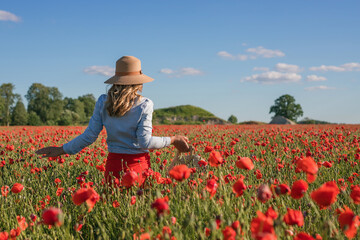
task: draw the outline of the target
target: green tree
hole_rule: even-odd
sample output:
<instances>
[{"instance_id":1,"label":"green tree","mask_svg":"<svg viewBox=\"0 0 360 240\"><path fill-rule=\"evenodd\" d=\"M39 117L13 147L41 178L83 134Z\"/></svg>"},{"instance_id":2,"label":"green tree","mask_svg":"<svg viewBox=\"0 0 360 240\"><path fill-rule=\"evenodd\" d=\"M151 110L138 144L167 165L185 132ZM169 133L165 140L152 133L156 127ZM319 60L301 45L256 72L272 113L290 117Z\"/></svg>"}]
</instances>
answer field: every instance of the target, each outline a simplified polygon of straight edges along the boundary
<instances>
[{"instance_id":1,"label":"green tree","mask_svg":"<svg viewBox=\"0 0 360 240\"><path fill-rule=\"evenodd\" d=\"M233 115L232 115L228 118L228 122L233 123L231 124L236 124L238 121L237 117Z\"/></svg>"},{"instance_id":2,"label":"green tree","mask_svg":"<svg viewBox=\"0 0 360 240\"><path fill-rule=\"evenodd\" d=\"M16 104L12 112L12 125L27 125L28 121L28 114L23 103L21 99L19 99Z\"/></svg>"},{"instance_id":3,"label":"green tree","mask_svg":"<svg viewBox=\"0 0 360 240\"><path fill-rule=\"evenodd\" d=\"M47 87L39 83L33 83L30 87L25 97L28 101L28 112L34 112L40 117L40 121L48 125L52 125L56 124L60 117L63 111L63 104L62 95L59 90L55 87Z\"/></svg>"},{"instance_id":4,"label":"green tree","mask_svg":"<svg viewBox=\"0 0 360 240\"><path fill-rule=\"evenodd\" d=\"M34 126L38 126L43 124L40 118L35 112L31 111L30 113L29 111L28 118L28 125Z\"/></svg>"},{"instance_id":5,"label":"green tree","mask_svg":"<svg viewBox=\"0 0 360 240\"><path fill-rule=\"evenodd\" d=\"M296 104L295 102L295 98L290 95L286 94L279 97L279 98L275 100L275 104L274 105L270 107L270 112L268 113L274 113L276 114L272 117L278 116L282 116L294 121L296 121L298 117L302 116L303 115L303 111L300 104Z\"/></svg>"},{"instance_id":6,"label":"green tree","mask_svg":"<svg viewBox=\"0 0 360 240\"><path fill-rule=\"evenodd\" d=\"M72 120L74 124L84 123L86 122L87 124L87 120L84 107L84 103L81 101L77 99L67 98L67 96L64 100L64 108L65 110L69 110L76 114L72 114Z\"/></svg>"},{"instance_id":7,"label":"green tree","mask_svg":"<svg viewBox=\"0 0 360 240\"><path fill-rule=\"evenodd\" d=\"M1 124L4 125L9 126L11 122L11 113L14 106L16 100L20 98L20 95L13 93L13 91L15 87L12 83L5 83L0 86L0 99L1 97L0 105L1 103L0 111L1 109L0 116Z\"/></svg>"},{"instance_id":8,"label":"green tree","mask_svg":"<svg viewBox=\"0 0 360 240\"><path fill-rule=\"evenodd\" d=\"M94 98L93 94L88 94L78 97L78 101L79 99L84 105L84 110L86 118L86 121L89 121L93 113L95 107L96 101L95 96Z\"/></svg>"}]
</instances>

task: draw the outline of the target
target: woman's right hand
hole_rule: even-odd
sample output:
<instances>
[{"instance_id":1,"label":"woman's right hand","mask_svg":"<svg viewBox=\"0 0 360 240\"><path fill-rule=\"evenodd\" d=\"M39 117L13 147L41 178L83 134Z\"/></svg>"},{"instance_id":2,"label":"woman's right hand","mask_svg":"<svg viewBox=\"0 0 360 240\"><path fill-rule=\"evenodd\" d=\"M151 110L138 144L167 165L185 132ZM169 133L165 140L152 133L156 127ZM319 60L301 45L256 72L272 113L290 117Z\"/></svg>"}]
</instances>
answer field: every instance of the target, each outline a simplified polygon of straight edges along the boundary
<instances>
[{"instance_id":1,"label":"woman's right hand","mask_svg":"<svg viewBox=\"0 0 360 240\"><path fill-rule=\"evenodd\" d=\"M36 151L35 153L38 154L43 155L45 157L57 157L61 155L66 154L66 153L63 149L63 147L46 147Z\"/></svg>"},{"instance_id":2,"label":"woman's right hand","mask_svg":"<svg viewBox=\"0 0 360 240\"><path fill-rule=\"evenodd\" d=\"M190 150L190 148L188 144L189 141L187 137L179 135L176 135L171 137L171 142L179 152L189 152Z\"/></svg>"}]
</instances>

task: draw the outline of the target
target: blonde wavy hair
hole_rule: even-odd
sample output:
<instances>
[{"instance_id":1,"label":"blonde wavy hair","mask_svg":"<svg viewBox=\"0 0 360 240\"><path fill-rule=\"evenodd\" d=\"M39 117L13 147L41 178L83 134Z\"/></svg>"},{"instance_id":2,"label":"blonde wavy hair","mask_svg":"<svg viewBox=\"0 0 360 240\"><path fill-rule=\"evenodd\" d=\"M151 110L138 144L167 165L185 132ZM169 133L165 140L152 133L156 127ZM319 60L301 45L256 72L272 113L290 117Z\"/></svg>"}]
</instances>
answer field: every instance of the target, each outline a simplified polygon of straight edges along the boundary
<instances>
[{"instance_id":1,"label":"blonde wavy hair","mask_svg":"<svg viewBox=\"0 0 360 240\"><path fill-rule=\"evenodd\" d=\"M120 117L124 115L131 109L134 104L141 99L141 95L138 92L142 90L142 84L132 85L116 85L114 84L108 91L108 95L106 103L106 108L109 115L109 116L116 117Z\"/></svg>"}]
</instances>

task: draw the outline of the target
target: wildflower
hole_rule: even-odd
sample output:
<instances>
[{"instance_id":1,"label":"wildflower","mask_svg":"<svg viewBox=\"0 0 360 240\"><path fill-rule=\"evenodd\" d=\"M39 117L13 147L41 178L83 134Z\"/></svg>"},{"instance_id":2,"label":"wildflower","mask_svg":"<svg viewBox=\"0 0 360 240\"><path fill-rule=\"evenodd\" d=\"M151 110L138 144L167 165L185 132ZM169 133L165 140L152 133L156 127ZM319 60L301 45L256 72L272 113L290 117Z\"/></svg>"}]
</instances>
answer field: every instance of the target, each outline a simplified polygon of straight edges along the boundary
<instances>
[{"instance_id":1,"label":"wildflower","mask_svg":"<svg viewBox=\"0 0 360 240\"><path fill-rule=\"evenodd\" d=\"M311 198L318 204L321 209L328 207L336 201L336 198L340 191L338 187L334 181L332 181L324 184L319 188L315 190L311 193Z\"/></svg>"},{"instance_id":2,"label":"wildflower","mask_svg":"<svg viewBox=\"0 0 360 240\"><path fill-rule=\"evenodd\" d=\"M303 180L299 180L295 182L294 183L291 190L291 197L295 199L299 199L303 197L306 192L308 188L308 184L304 181Z\"/></svg>"},{"instance_id":3,"label":"wildflower","mask_svg":"<svg viewBox=\"0 0 360 240\"><path fill-rule=\"evenodd\" d=\"M81 205L85 201L88 207L88 212L90 212L94 206L97 201L99 200L99 196L95 190L91 188L81 188L75 192L72 197L72 201L73 201L75 205Z\"/></svg>"},{"instance_id":4,"label":"wildflower","mask_svg":"<svg viewBox=\"0 0 360 240\"><path fill-rule=\"evenodd\" d=\"M186 165L178 165L174 167L169 171L169 173L170 177L175 179L176 180L181 182L182 181L188 178L189 178L191 171Z\"/></svg>"},{"instance_id":5,"label":"wildflower","mask_svg":"<svg viewBox=\"0 0 360 240\"><path fill-rule=\"evenodd\" d=\"M297 210L291 209L287 209L287 213L284 215L284 219L283 220L286 224L291 225L296 225L300 226L300 227L304 225L304 220L302 212Z\"/></svg>"},{"instance_id":6,"label":"wildflower","mask_svg":"<svg viewBox=\"0 0 360 240\"><path fill-rule=\"evenodd\" d=\"M133 186L134 186L138 179L138 174L134 171L130 170L128 171L122 176L121 185L127 187L125 188L129 188Z\"/></svg>"},{"instance_id":7,"label":"wildflower","mask_svg":"<svg viewBox=\"0 0 360 240\"><path fill-rule=\"evenodd\" d=\"M235 183L232 188L234 193L236 193L236 197L237 197L241 196L246 188L247 188L242 179L241 178L236 182Z\"/></svg>"},{"instance_id":8,"label":"wildflower","mask_svg":"<svg viewBox=\"0 0 360 240\"><path fill-rule=\"evenodd\" d=\"M351 191L352 189L350 196L354 202L356 204L360 204L360 185L354 185L356 186L351 186Z\"/></svg>"},{"instance_id":9,"label":"wildflower","mask_svg":"<svg viewBox=\"0 0 360 240\"><path fill-rule=\"evenodd\" d=\"M158 216L163 214L167 212L169 212L169 208L168 201L166 198L160 198L156 199L151 205L151 208L155 208L157 211Z\"/></svg>"},{"instance_id":10,"label":"wildflower","mask_svg":"<svg viewBox=\"0 0 360 240\"><path fill-rule=\"evenodd\" d=\"M211 151L208 161L210 165L210 166L217 167L223 162L223 159L220 153L216 151Z\"/></svg>"},{"instance_id":11,"label":"wildflower","mask_svg":"<svg viewBox=\"0 0 360 240\"><path fill-rule=\"evenodd\" d=\"M227 240L235 240L236 234L235 230L232 227L228 226L222 231L224 238L222 239Z\"/></svg>"},{"instance_id":12,"label":"wildflower","mask_svg":"<svg viewBox=\"0 0 360 240\"><path fill-rule=\"evenodd\" d=\"M247 157L238 157L238 160L236 162L236 166L241 169L250 170L252 170L254 167L254 165L251 159Z\"/></svg>"},{"instance_id":13,"label":"wildflower","mask_svg":"<svg viewBox=\"0 0 360 240\"><path fill-rule=\"evenodd\" d=\"M61 209L56 208L52 207L50 208L45 210L42 215L43 222L45 225L56 226L61 226L63 223L63 214L61 210Z\"/></svg>"},{"instance_id":14,"label":"wildflower","mask_svg":"<svg viewBox=\"0 0 360 240\"><path fill-rule=\"evenodd\" d=\"M344 209L337 209L337 213L339 214L338 219L339 224L341 229L343 230L345 235L350 239L354 238L355 237L357 233L357 229L360 224L359 216L355 216L351 209L350 209L346 206L345 205Z\"/></svg>"},{"instance_id":15,"label":"wildflower","mask_svg":"<svg viewBox=\"0 0 360 240\"><path fill-rule=\"evenodd\" d=\"M217 181L215 179L211 179L207 181L206 190L210 193L211 197L210 198L215 195L216 192L218 187Z\"/></svg>"},{"instance_id":16,"label":"wildflower","mask_svg":"<svg viewBox=\"0 0 360 240\"><path fill-rule=\"evenodd\" d=\"M307 173L307 179L310 183L315 181L316 179L316 175L318 171L318 167L316 163L313 158L309 156L299 160L297 163L297 168Z\"/></svg>"},{"instance_id":17,"label":"wildflower","mask_svg":"<svg viewBox=\"0 0 360 240\"><path fill-rule=\"evenodd\" d=\"M306 233L302 232L298 233L295 237L294 240L315 240L312 236Z\"/></svg>"},{"instance_id":18,"label":"wildflower","mask_svg":"<svg viewBox=\"0 0 360 240\"><path fill-rule=\"evenodd\" d=\"M23 190L24 186L23 185L19 183L15 183L11 189L11 192L15 193L19 193Z\"/></svg>"}]
</instances>

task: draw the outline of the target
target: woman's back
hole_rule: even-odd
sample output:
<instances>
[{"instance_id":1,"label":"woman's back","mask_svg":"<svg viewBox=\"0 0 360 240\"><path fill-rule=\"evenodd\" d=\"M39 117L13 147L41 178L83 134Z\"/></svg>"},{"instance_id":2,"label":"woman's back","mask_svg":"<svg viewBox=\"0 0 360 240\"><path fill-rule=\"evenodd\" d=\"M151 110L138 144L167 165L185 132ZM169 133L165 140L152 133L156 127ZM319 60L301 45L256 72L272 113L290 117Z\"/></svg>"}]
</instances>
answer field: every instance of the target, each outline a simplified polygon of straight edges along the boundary
<instances>
[{"instance_id":1,"label":"woman's back","mask_svg":"<svg viewBox=\"0 0 360 240\"><path fill-rule=\"evenodd\" d=\"M139 101L136 101L129 111L122 116L118 117L109 116L106 105L108 95L104 94L97 99L93 115L90 120L89 125L85 132L72 141L71 141L63 145L64 149L67 153L74 154L95 141L98 135L105 125L107 136L108 151L114 153L136 154L148 152L148 149L159 148L165 147L170 145L171 141L170 137L156 137L152 136L152 123L153 103L150 99L141 96Z\"/></svg>"},{"instance_id":2,"label":"woman's back","mask_svg":"<svg viewBox=\"0 0 360 240\"><path fill-rule=\"evenodd\" d=\"M101 108L100 111L103 124L106 129L107 133L107 140L108 148L109 152L122 153L134 154L146 152L148 151L144 143L145 141L140 137L145 135L145 131L152 131L152 124L151 120L152 118L153 104L151 100L145 97L141 97L127 113L120 117L110 117L106 109L106 103L107 95L103 94L99 98Z\"/></svg>"}]
</instances>

